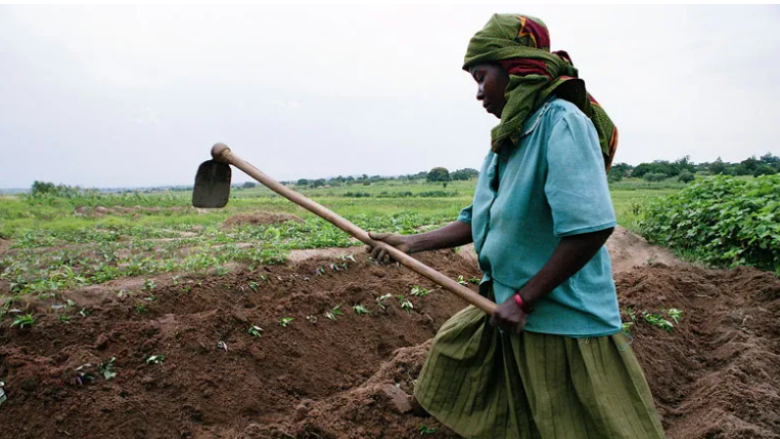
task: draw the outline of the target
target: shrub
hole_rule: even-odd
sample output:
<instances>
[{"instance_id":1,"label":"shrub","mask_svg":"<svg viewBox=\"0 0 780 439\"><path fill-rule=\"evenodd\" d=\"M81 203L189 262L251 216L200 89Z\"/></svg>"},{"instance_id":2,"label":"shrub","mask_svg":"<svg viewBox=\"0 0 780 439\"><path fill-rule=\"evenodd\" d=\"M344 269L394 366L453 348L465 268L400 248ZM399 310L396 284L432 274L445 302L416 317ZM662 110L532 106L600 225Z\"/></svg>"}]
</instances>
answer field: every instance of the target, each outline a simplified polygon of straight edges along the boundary
<instances>
[{"instance_id":1,"label":"shrub","mask_svg":"<svg viewBox=\"0 0 780 439\"><path fill-rule=\"evenodd\" d=\"M696 179L695 178L694 174L686 170L687 171L682 171L678 176L678 181L685 183L689 183L694 181Z\"/></svg>"},{"instance_id":2,"label":"shrub","mask_svg":"<svg viewBox=\"0 0 780 439\"><path fill-rule=\"evenodd\" d=\"M429 182L447 182L451 180L450 175L447 169L442 167L434 167L427 175L426 180Z\"/></svg>"},{"instance_id":3,"label":"shrub","mask_svg":"<svg viewBox=\"0 0 780 439\"><path fill-rule=\"evenodd\" d=\"M725 176L714 177L694 183L678 193L652 203L647 207L645 218L640 224L641 231L650 241L671 247L715 265L750 265L774 271L780 264L780 176L761 176L751 180L743 180Z\"/></svg>"}]
</instances>

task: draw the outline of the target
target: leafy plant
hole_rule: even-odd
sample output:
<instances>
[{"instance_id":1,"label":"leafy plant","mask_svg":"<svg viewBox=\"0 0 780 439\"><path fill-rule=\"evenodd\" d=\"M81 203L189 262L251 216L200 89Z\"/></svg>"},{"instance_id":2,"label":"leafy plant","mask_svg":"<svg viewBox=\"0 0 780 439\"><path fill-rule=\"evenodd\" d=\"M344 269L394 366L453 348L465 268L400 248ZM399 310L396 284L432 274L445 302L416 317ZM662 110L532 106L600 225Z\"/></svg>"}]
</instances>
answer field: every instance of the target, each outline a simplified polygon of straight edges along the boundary
<instances>
[{"instance_id":1,"label":"leafy plant","mask_svg":"<svg viewBox=\"0 0 780 439\"><path fill-rule=\"evenodd\" d=\"M431 293L430 292L430 291L422 287L416 286L416 285L412 287L411 291L411 295L417 297L423 297Z\"/></svg>"},{"instance_id":2,"label":"leafy plant","mask_svg":"<svg viewBox=\"0 0 780 439\"><path fill-rule=\"evenodd\" d=\"M29 314L17 316L12 323L11 327L17 326L21 329L27 327L31 327L36 321L32 314L30 312Z\"/></svg>"},{"instance_id":3,"label":"leafy plant","mask_svg":"<svg viewBox=\"0 0 780 439\"><path fill-rule=\"evenodd\" d=\"M285 327L289 326L294 320L294 318L290 317L284 317L280 319L279 324L280 326Z\"/></svg>"},{"instance_id":4,"label":"leafy plant","mask_svg":"<svg viewBox=\"0 0 780 439\"><path fill-rule=\"evenodd\" d=\"M113 369L116 358L112 357L108 362L102 362L98 365L98 369L106 381L108 381L116 377L117 373Z\"/></svg>"},{"instance_id":5,"label":"leafy plant","mask_svg":"<svg viewBox=\"0 0 780 439\"><path fill-rule=\"evenodd\" d=\"M643 311L643 316L646 322L647 322L654 326L658 327L667 331L668 332L673 332L674 325L669 321L665 319L661 315L657 314L649 313L647 311Z\"/></svg>"},{"instance_id":6,"label":"leafy plant","mask_svg":"<svg viewBox=\"0 0 780 439\"><path fill-rule=\"evenodd\" d=\"M468 283L464 278L464 276L460 275L459 275L456 281L460 284L467 287Z\"/></svg>"},{"instance_id":7,"label":"leafy plant","mask_svg":"<svg viewBox=\"0 0 780 439\"><path fill-rule=\"evenodd\" d=\"M383 295L376 298L376 302L378 307L383 310L387 309L386 308L384 301L385 301L393 296L390 293Z\"/></svg>"},{"instance_id":8,"label":"leafy plant","mask_svg":"<svg viewBox=\"0 0 780 439\"><path fill-rule=\"evenodd\" d=\"M154 365L161 364L165 361L165 356L163 355L150 355L146 360L146 364Z\"/></svg>"},{"instance_id":9,"label":"leafy plant","mask_svg":"<svg viewBox=\"0 0 780 439\"><path fill-rule=\"evenodd\" d=\"M436 428L430 428L423 424L420 424L420 432L421 436L424 435L428 435L436 433L439 430Z\"/></svg>"},{"instance_id":10,"label":"leafy plant","mask_svg":"<svg viewBox=\"0 0 780 439\"><path fill-rule=\"evenodd\" d=\"M343 314L340 310L341 305L337 305L331 310L325 313L325 316L329 319L335 321L337 321L338 316L342 315Z\"/></svg>"},{"instance_id":11,"label":"leafy plant","mask_svg":"<svg viewBox=\"0 0 780 439\"><path fill-rule=\"evenodd\" d=\"M156 288L156 284L155 283L152 279L145 279L143 285L143 290L150 291L154 290Z\"/></svg>"},{"instance_id":12,"label":"leafy plant","mask_svg":"<svg viewBox=\"0 0 780 439\"><path fill-rule=\"evenodd\" d=\"M365 315L370 314L370 311L367 309L361 304L357 304L353 306L353 311L358 315Z\"/></svg>"},{"instance_id":13,"label":"leafy plant","mask_svg":"<svg viewBox=\"0 0 780 439\"><path fill-rule=\"evenodd\" d=\"M248 333L254 337L259 338L261 338L262 334L262 328L256 325L252 325L248 330Z\"/></svg>"},{"instance_id":14,"label":"leafy plant","mask_svg":"<svg viewBox=\"0 0 780 439\"><path fill-rule=\"evenodd\" d=\"M140 315L146 312L147 310L146 305L142 302L136 302L135 307L135 309L136 313Z\"/></svg>"},{"instance_id":15,"label":"leafy plant","mask_svg":"<svg viewBox=\"0 0 780 439\"><path fill-rule=\"evenodd\" d=\"M720 176L704 179L693 183L678 193L652 203L647 207L644 220L640 222L641 232L652 242L667 246L710 264L731 266L748 265L774 271L780 264L780 175L769 175L748 179Z\"/></svg>"},{"instance_id":16,"label":"leafy plant","mask_svg":"<svg viewBox=\"0 0 780 439\"><path fill-rule=\"evenodd\" d=\"M673 308L668 310L667 311L667 315L673 320L675 324L679 324L679 322L682 317L682 311L678 309Z\"/></svg>"},{"instance_id":17,"label":"leafy plant","mask_svg":"<svg viewBox=\"0 0 780 439\"><path fill-rule=\"evenodd\" d=\"M258 291L259 284L258 283L254 281L249 281L248 284L249 288L256 292Z\"/></svg>"},{"instance_id":18,"label":"leafy plant","mask_svg":"<svg viewBox=\"0 0 780 439\"><path fill-rule=\"evenodd\" d=\"M405 310L408 314L411 313L412 309L414 308L412 302L407 299L402 295L399 295L398 298L400 307Z\"/></svg>"}]
</instances>

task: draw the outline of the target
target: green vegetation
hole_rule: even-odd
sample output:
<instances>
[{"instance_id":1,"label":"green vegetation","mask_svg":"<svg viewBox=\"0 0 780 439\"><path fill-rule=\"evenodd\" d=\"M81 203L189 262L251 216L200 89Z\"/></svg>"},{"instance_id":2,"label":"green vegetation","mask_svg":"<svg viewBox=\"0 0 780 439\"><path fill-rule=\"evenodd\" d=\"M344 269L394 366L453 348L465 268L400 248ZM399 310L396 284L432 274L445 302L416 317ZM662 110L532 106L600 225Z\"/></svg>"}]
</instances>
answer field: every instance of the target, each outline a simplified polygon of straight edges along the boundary
<instances>
[{"instance_id":1,"label":"green vegetation","mask_svg":"<svg viewBox=\"0 0 780 439\"><path fill-rule=\"evenodd\" d=\"M116 377L117 373L113 369L116 358L112 357L108 362L101 362L98 366L99 371L106 381L108 381Z\"/></svg>"},{"instance_id":2,"label":"green vegetation","mask_svg":"<svg viewBox=\"0 0 780 439\"><path fill-rule=\"evenodd\" d=\"M768 270L777 270L780 265L780 176L763 176L748 180L731 177L719 176L696 183L678 193L651 204L645 209L645 218L640 225L642 233L651 241L673 248L686 257L712 264L728 266L749 265Z\"/></svg>"},{"instance_id":3,"label":"green vegetation","mask_svg":"<svg viewBox=\"0 0 780 439\"><path fill-rule=\"evenodd\" d=\"M288 327L294 320L294 318L290 317L284 317L279 320L279 325L282 327Z\"/></svg>"}]
</instances>

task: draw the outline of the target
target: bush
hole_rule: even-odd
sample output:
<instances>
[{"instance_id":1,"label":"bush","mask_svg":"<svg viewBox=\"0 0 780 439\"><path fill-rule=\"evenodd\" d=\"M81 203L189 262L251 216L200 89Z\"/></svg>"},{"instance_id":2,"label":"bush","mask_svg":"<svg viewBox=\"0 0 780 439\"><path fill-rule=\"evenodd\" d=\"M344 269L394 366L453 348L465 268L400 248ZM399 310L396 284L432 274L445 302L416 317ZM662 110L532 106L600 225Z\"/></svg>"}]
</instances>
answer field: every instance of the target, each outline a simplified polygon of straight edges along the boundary
<instances>
[{"instance_id":1,"label":"bush","mask_svg":"<svg viewBox=\"0 0 780 439\"><path fill-rule=\"evenodd\" d=\"M678 181L685 183L689 183L694 181L696 179L695 178L694 174L686 170L687 171L682 171L678 176Z\"/></svg>"},{"instance_id":2,"label":"bush","mask_svg":"<svg viewBox=\"0 0 780 439\"><path fill-rule=\"evenodd\" d=\"M662 173L647 173L643 175L643 177L646 181L653 182L657 182L665 180L667 177L667 175Z\"/></svg>"},{"instance_id":3,"label":"bush","mask_svg":"<svg viewBox=\"0 0 780 439\"><path fill-rule=\"evenodd\" d=\"M775 270L780 264L780 176L774 175L745 180L724 176L714 177L694 183L678 193L650 204L646 209L645 219L639 224L643 234L649 240L692 255L708 263L719 265L751 265L762 269Z\"/></svg>"},{"instance_id":4,"label":"bush","mask_svg":"<svg viewBox=\"0 0 780 439\"><path fill-rule=\"evenodd\" d=\"M762 164L757 167L753 173L754 176L757 177L763 175L771 175L776 174L779 172L771 166L770 165Z\"/></svg>"}]
</instances>

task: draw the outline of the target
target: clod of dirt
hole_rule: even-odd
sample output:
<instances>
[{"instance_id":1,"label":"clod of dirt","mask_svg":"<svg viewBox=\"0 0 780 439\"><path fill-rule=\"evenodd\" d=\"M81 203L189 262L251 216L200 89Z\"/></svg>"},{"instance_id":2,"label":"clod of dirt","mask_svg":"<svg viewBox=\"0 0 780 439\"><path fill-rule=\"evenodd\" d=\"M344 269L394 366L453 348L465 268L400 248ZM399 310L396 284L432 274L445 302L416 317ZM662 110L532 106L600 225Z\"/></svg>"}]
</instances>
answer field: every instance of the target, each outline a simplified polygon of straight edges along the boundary
<instances>
[{"instance_id":1,"label":"clod of dirt","mask_svg":"<svg viewBox=\"0 0 780 439\"><path fill-rule=\"evenodd\" d=\"M671 267L687 265L678 259L667 249L649 244L644 238L635 234L618 225L606 243L611 259L613 272L618 273L628 271L636 267L645 266L662 266Z\"/></svg>"},{"instance_id":2,"label":"clod of dirt","mask_svg":"<svg viewBox=\"0 0 780 439\"><path fill-rule=\"evenodd\" d=\"M288 221L303 222L303 220L295 215L287 213L255 212L251 213L242 213L234 215L225 220L222 227L234 227L244 225L265 225L282 223Z\"/></svg>"}]
</instances>

